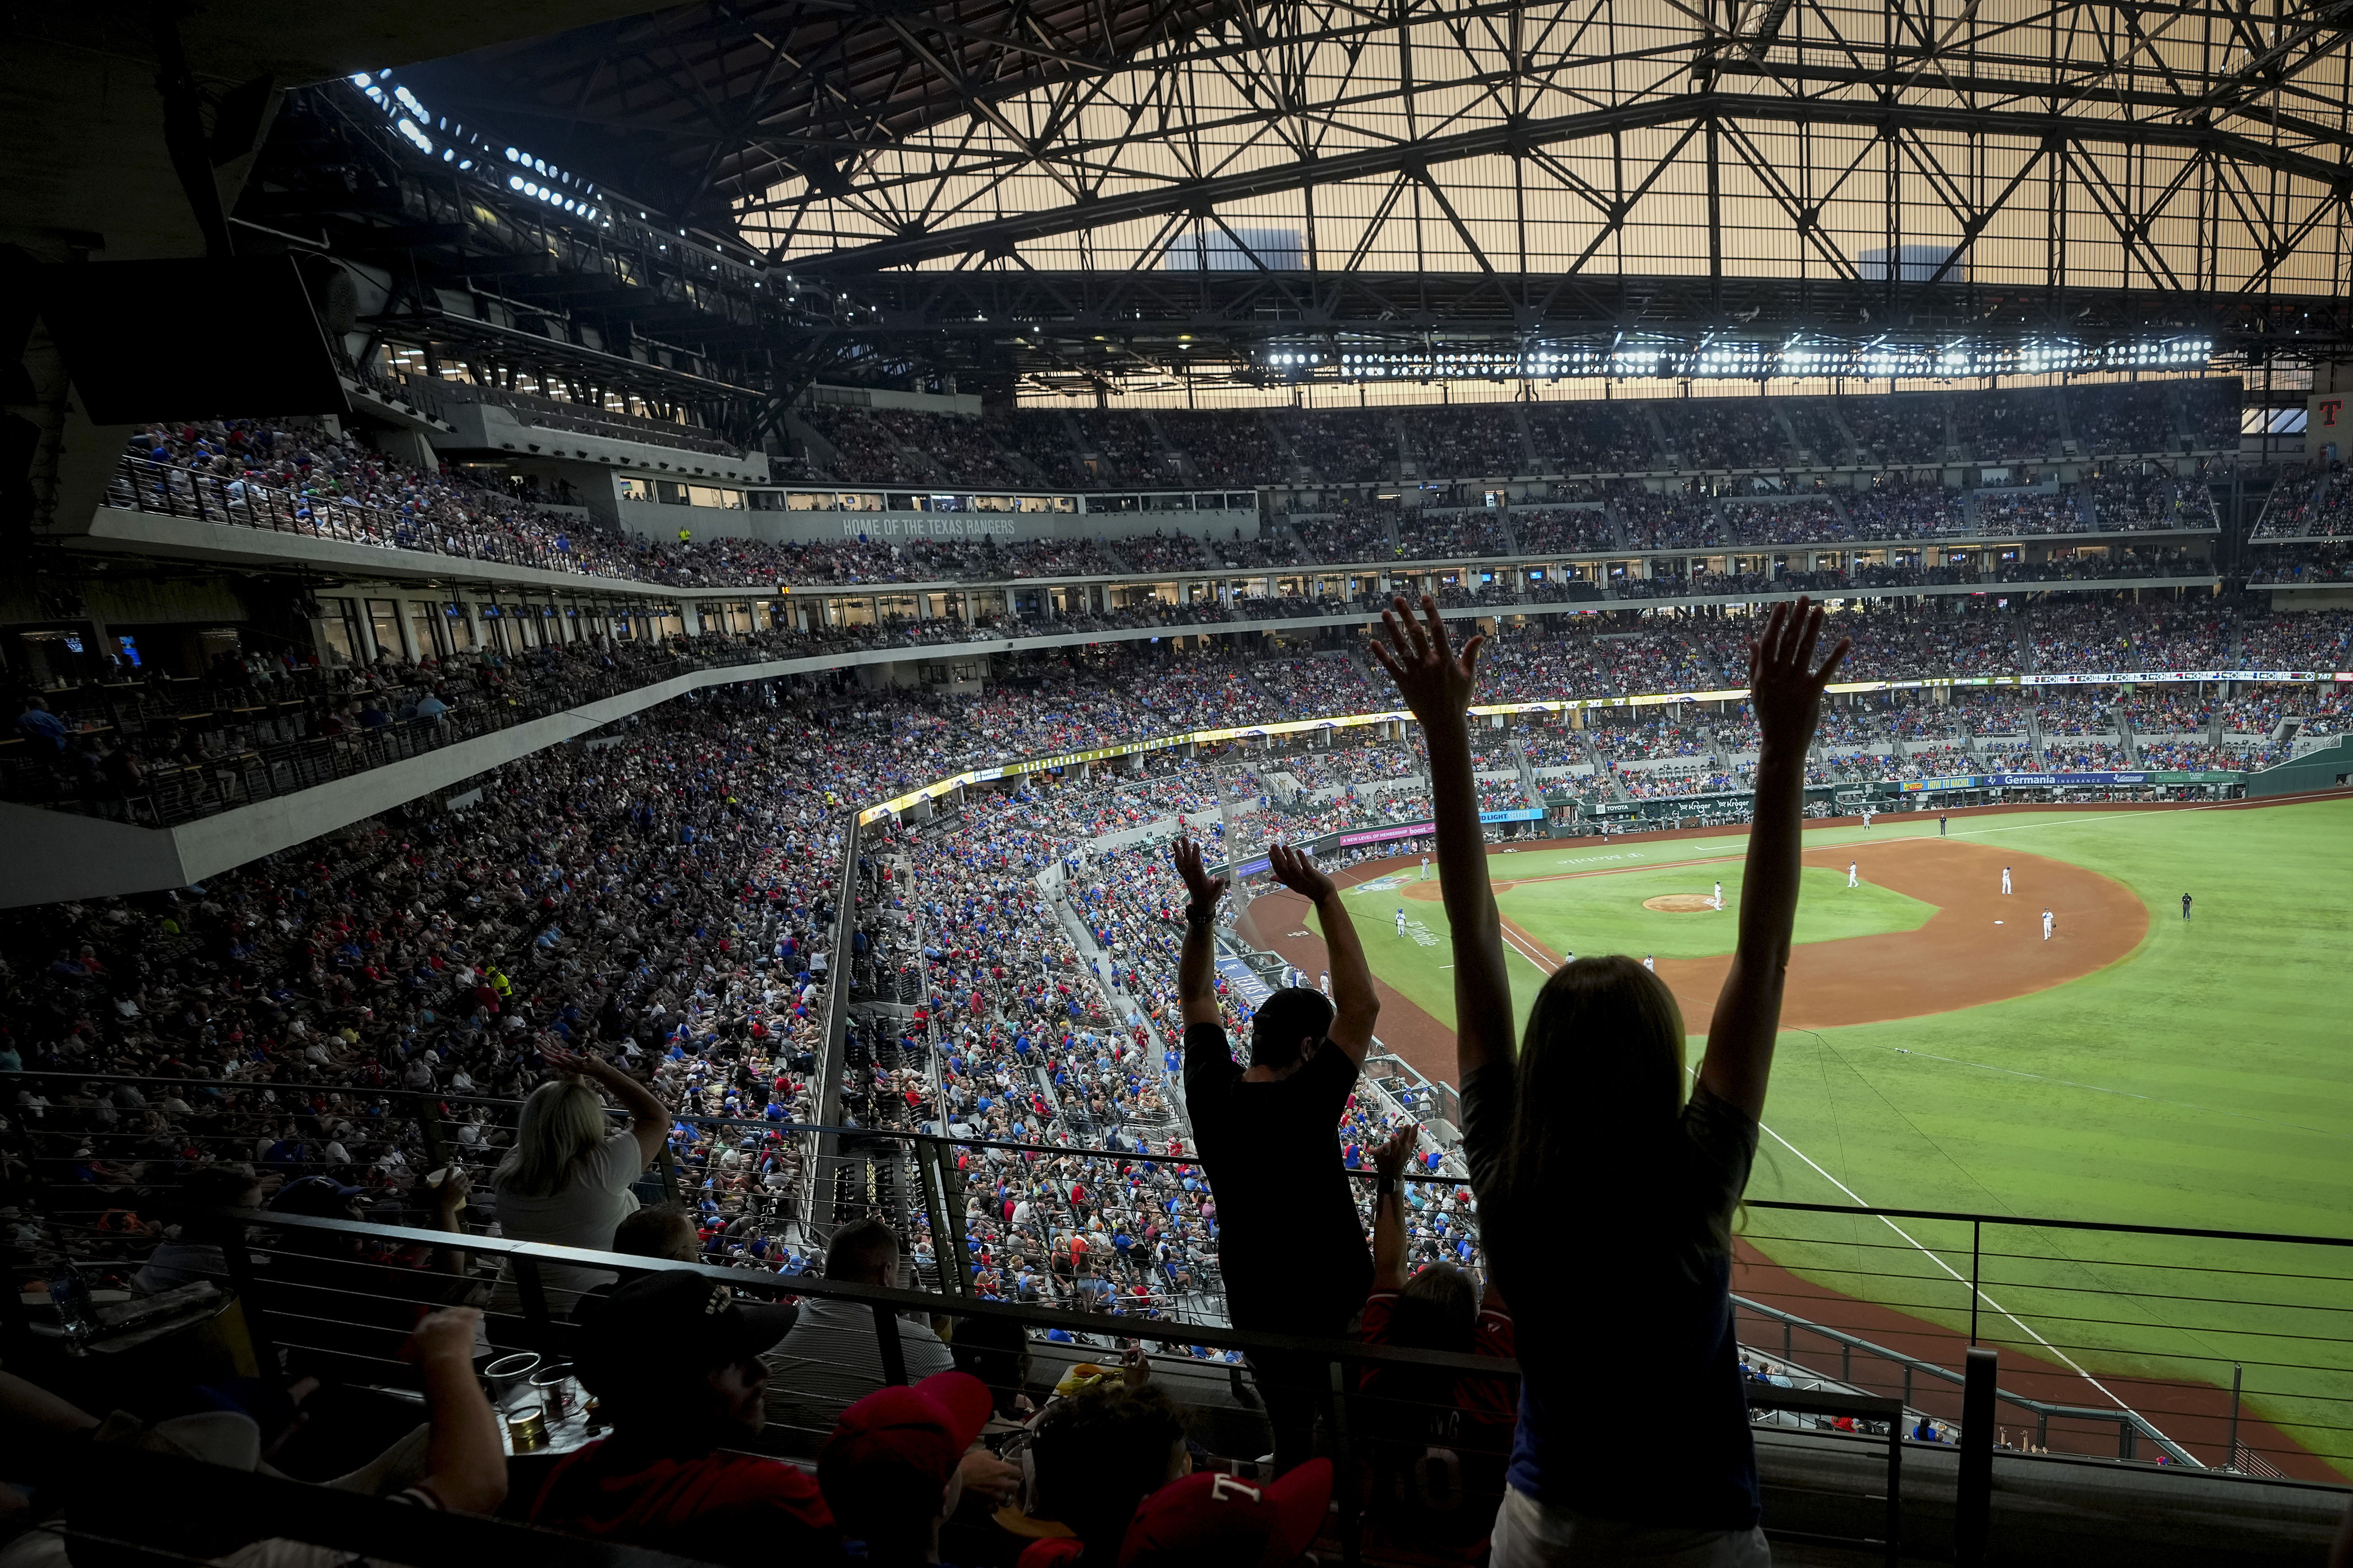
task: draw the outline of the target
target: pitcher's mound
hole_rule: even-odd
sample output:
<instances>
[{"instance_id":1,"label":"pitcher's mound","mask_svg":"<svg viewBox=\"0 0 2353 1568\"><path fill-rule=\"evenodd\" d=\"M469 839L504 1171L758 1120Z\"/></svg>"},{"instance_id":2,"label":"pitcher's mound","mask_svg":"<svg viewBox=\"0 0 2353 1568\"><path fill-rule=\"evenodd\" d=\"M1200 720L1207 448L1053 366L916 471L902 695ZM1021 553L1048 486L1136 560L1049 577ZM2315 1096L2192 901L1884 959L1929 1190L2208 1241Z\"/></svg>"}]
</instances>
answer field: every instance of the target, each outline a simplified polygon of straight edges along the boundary
<instances>
[{"instance_id":1,"label":"pitcher's mound","mask_svg":"<svg viewBox=\"0 0 2353 1568\"><path fill-rule=\"evenodd\" d=\"M1643 908L1662 912L1715 912L1716 906L1710 895L1677 894L1654 897L1643 900Z\"/></svg>"}]
</instances>

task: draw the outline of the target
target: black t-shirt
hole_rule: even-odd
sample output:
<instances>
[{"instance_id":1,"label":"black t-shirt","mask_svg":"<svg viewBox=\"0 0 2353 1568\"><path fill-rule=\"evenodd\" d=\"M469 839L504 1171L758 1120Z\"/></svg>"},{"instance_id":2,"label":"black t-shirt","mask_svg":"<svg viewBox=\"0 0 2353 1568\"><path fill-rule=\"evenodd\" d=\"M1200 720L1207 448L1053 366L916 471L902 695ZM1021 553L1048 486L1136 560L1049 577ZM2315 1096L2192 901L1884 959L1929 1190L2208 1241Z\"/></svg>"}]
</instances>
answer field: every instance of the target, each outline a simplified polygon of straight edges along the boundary
<instances>
[{"instance_id":1,"label":"black t-shirt","mask_svg":"<svg viewBox=\"0 0 2353 1568\"><path fill-rule=\"evenodd\" d=\"M1305 1334L1335 1334L1343 1331L1367 1295L1372 1275L1371 1255L1339 1153L1338 1127L1359 1069L1345 1051L1326 1039L1295 1073L1271 1082L1246 1082L1220 1025L1194 1023L1184 1032L1184 1091L1199 1155L1216 1201L1219 1251L1230 1318L1235 1327Z\"/></svg>"},{"instance_id":2,"label":"black t-shirt","mask_svg":"<svg viewBox=\"0 0 2353 1568\"><path fill-rule=\"evenodd\" d=\"M1509 1484L1541 1502L1592 1515L1693 1530L1745 1530L1759 1520L1755 1459L1730 1307L1731 1218L1749 1174L1758 1133L1757 1121L1704 1089L1694 1089L1665 1156L1623 1173L1615 1196L1594 1191L1506 1194L1497 1189L1513 1122L1517 1085L1512 1068L1496 1064L1467 1075L1461 1089L1464 1148L1481 1208L1482 1237L1497 1288L1512 1309L1524 1377ZM1660 1436L1674 1462L1662 1465L1657 1446L1627 1440L1623 1424L1596 1415L1617 1410ZM1633 1201L1646 1211L1637 1225L1610 1224Z\"/></svg>"}]
</instances>

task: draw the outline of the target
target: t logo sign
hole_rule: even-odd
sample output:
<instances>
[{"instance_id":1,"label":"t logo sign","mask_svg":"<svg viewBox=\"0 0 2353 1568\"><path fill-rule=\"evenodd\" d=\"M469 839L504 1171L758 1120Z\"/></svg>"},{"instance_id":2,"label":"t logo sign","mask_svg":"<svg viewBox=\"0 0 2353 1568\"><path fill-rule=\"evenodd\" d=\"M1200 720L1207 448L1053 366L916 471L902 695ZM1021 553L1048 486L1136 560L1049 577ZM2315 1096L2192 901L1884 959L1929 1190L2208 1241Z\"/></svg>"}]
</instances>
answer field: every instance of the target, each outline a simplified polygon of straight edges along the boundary
<instances>
[{"instance_id":1,"label":"t logo sign","mask_svg":"<svg viewBox=\"0 0 2353 1568\"><path fill-rule=\"evenodd\" d=\"M1216 1472L1213 1476L1211 1487L1211 1500L1218 1501L1230 1500L1237 1498L1245 1498L1253 1504L1263 1500L1262 1489L1244 1482L1224 1472Z\"/></svg>"},{"instance_id":2,"label":"t logo sign","mask_svg":"<svg viewBox=\"0 0 2353 1568\"><path fill-rule=\"evenodd\" d=\"M2321 399L2318 407L2323 416L2322 422L2324 427L2336 427L2338 423L2338 416L2344 405L2344 400L2340 398Z\"/></svg>"}]
</instances>

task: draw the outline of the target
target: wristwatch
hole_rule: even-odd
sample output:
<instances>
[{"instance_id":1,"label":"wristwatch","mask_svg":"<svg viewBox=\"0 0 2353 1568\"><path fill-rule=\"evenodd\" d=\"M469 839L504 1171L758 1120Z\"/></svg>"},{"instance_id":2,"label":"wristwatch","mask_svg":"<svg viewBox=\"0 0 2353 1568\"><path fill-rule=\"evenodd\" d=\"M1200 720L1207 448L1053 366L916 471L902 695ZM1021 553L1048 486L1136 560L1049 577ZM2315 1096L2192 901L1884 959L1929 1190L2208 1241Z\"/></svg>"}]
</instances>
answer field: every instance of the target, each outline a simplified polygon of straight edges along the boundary
<instances>
[{"instance_id":1,"label":"wristwatch","mask_svg":"<svg viewBox=\"0 0 2353 1568\"><path fill-rule=\"evenodd\" d=\"M1397 1194L1399 1184L1399 1178L1393 1174L1381 1173L1377 1176L1377 1195L1384 1197Z\"/></svg>"},{"instance_id":2,"label":"wristwatch","mask_svg":"<svg viewBox=\"0 0 2353 1568\"><path fill-rule=\"evenodd\" d=\"M1213 920L1216 910L1216 905L1192 902L1186 907L1186 919L1189 923L1205 924Z\"/></svg>"}]
</instances>

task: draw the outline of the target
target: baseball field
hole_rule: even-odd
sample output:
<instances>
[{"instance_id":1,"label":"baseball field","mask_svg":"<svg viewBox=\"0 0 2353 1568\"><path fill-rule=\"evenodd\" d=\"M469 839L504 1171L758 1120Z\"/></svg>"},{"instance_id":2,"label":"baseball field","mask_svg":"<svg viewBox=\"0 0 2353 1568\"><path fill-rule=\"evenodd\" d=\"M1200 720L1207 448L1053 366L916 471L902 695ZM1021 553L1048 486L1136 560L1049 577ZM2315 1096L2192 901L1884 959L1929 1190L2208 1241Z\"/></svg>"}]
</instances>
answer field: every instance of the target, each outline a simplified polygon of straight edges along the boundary
<instances>
[{"instance_id":1,"label":"baseball field","mask_svg":"<svg viewBox=\"0 0 2353 1568\"><path fill-rule=\"evenodd\" d=\"M1894 816L1810 829L1785 1014L1750 1199L2327 1237L2353 1235L2353 799L2253 808L2025 810L1935 816ZM1750 1207L1735 1293L1888 1349L1953 1367L1969 1334L2000 1351L2004 1390L2083 1417L2013 1403L2000 1413L2013 1436L2080 1451L2116 1451L2121 1410L2146 1420L2132 1451L2149 1459L2169 1440L2199 1459L2313 1477L2353 1473L2353 1247ZM1549 971L1568 953L1650 955L1683 1005L1694 1067L1736 935L1741 834L1530 844L1490 855L1522 1016ZM1345 894L1384 990L1381 1038L1433 1079L1453 1080L1451 956L1434 873L1396 861L1350 872ZM1323 946L1303 902L1280 893L1252 906L1257 933L1313 975ZM1896 1363L1847 1349L1853 1381L1887 1385ZM1768 1312L1742 1321L1744 1342L1778 1346L1782 1331ZM1838 1347L1797 1331L1788 1342L1817 1371ZM1934 1379L1915 1379L1916 1404L1958 1409Z\"/></svg>"}]
</instances>

